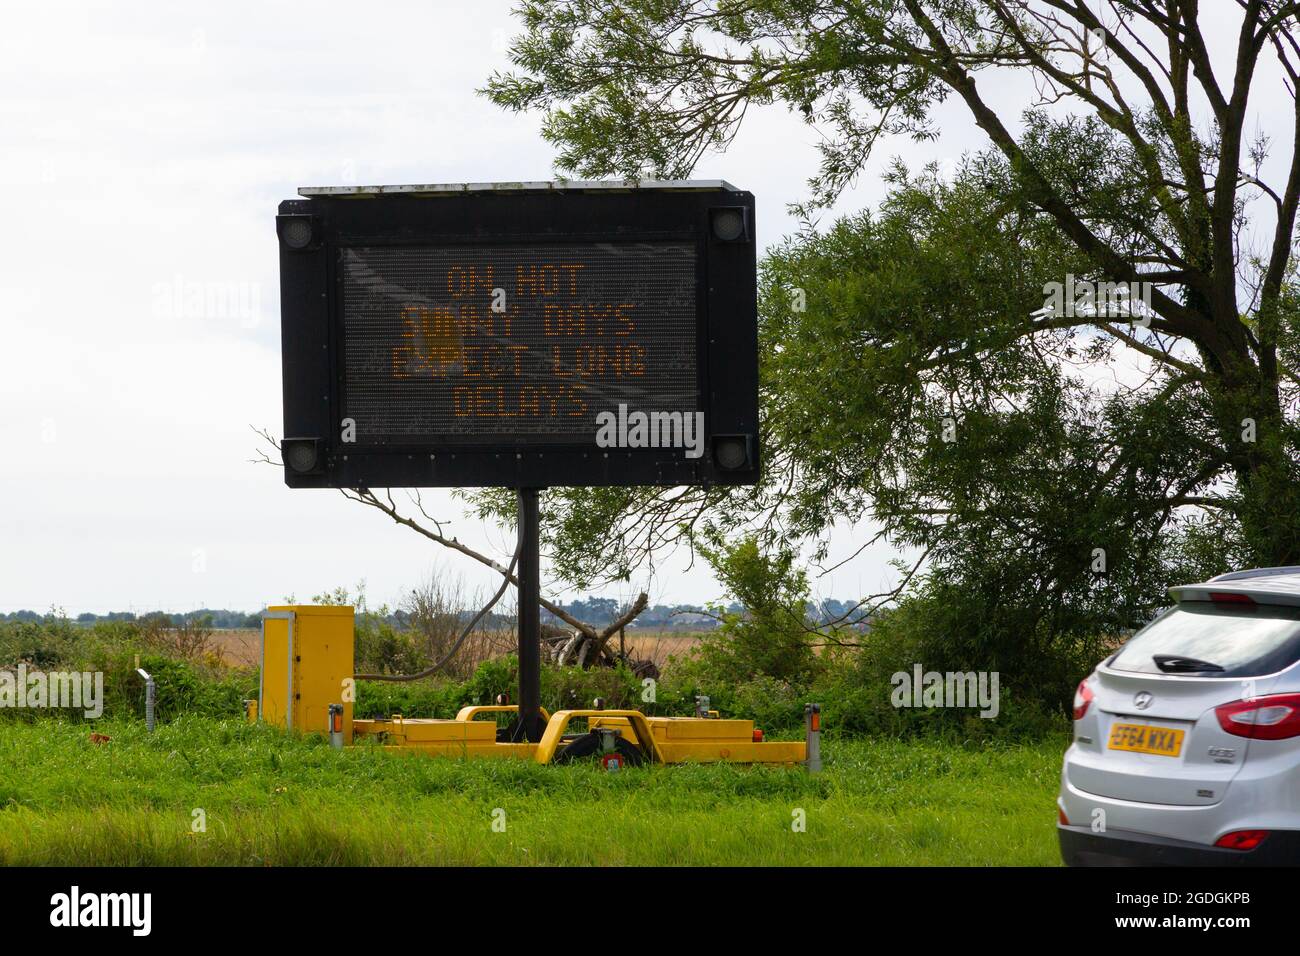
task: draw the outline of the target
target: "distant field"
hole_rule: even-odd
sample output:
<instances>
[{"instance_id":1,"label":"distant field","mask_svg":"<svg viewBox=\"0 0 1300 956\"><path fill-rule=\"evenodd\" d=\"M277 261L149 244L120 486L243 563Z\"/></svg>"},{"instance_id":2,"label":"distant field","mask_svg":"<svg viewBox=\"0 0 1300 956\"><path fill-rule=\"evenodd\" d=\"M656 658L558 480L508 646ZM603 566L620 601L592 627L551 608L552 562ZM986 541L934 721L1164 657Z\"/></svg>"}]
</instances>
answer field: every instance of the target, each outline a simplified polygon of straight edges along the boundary
<instances>
[{"instance_id":1,"label":"distant field","mask_svg":"<svg viewBox=\"0 0 1300 956\"><path fill-rule=\"evenodd\" d=\"M610 775L587 765L563 767L504 760L469 761L388 754L366 746L336 753L317 739L295 739L269 728L235 722L184 718L149 735L139 723L100 721L94 727L112 740L94 745L84 724L6 722L0 737L0 864L13 865L654 864L677 865L725 864L1056 865L1054 796L1064 740L1015 747L966 748L927 742L825 742L826 772L814 777L799 768L692 765L630 769ZM207 832L194 832L191 824L202 809ZM802 813L804 832L791 828Z\"/></svg>"},{"instance_id":2,"label":"distant field","mask_svg":"<svg viewBox=\"0 0 1300 956\"><path fill-rule=\"evenodd\" d=\"M260 664L260 629L224 629L214 631L210 641L211 645L226 663L235 666L247 666Z\"/></svg>"}]
</instances>

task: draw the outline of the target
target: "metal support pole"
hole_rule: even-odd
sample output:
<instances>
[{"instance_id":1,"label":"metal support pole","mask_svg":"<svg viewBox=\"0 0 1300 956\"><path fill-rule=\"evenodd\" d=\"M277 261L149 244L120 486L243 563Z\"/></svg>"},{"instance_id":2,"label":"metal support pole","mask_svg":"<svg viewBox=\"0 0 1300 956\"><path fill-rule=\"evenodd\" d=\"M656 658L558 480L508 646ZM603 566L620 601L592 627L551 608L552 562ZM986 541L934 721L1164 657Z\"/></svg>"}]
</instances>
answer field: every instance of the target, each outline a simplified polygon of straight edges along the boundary
<instances>
[{"instance_id":1,"label":"metal support pole","mask_svg":"<svg viewBox=\"0 0 1300 956\"><path fill-rule=\"evenodd\" d=\"M811 773L819 773L822 769L822 764L820 752L821 712L820 704L810 703L805 705L806 733L806 769Z\"/></svg>"},{"instance_id":2,"label":"metal support pole","mask_svg":"<svg viewBox=\"0 0 1300 956\"><path fill-rule=\"evenodd\" d=\"M328 736L331 747L342 748L344 744L343 723L344 708L342 704L332 703L328 705Z\"/></svg>"},{"instance_id":3,"label":"metal support pole","mask_svg":"<svg viewBox=\"0 0 1300 956\"><path fill-rule=\"evenodd\" d=\"M516 740L540 742L545 726L540 711L540 558L538 488L523 488L519 490L518 518L522 534L522 548L518 564L518 623L519 693L518 716L514 736Z\"/></svg>"},{"instance_id":4,"label":"metal support pole","mask_svg":"<svg viewBox=\"0 0 1300 956\"><path fill-rule=\"evenodd\" d=\"M156 685L154 680L145 670L137 668L137 672L145 681L146 696L145 701L145 715L147 731L152 733L155 728Z\"/></svg>"}]
</instances>

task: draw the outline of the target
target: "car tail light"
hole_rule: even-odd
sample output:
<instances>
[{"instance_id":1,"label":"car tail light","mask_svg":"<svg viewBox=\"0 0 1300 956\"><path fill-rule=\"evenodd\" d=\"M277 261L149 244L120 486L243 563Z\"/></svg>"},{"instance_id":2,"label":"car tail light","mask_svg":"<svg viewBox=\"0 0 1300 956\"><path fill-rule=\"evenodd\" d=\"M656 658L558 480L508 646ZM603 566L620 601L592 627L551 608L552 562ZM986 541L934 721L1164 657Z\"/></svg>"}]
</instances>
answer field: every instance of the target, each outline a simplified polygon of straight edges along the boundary
<instances>
[{"instance_id":1,"label":"car tail light","mask_svg":"<svg viewBox=\"0 0 1300 956\"><path fill-rule=\"evenodd\" d=\"M764 734L761 729L755 728L752 733L752 741L756 743L761 743L764 739Z\"/></svg>"},{"instance_id":2,"label":"car tail light","mask_svg":"<svg viewBox=\"0 0 1300 956\"><path fill-rule=\"evenodd\" d=\"M1079 683L1074 697L1073 704L1073 719L1077 721L1083 718L1094 698L1094 694L1088 684L1087 678Z\"/></svg>"},{"instance_id":3,"label":"car tail light","mask_svg":"<svg viewBox=\"0 0 1300 956\"><path fill-rule=\"evenodd\" d=\"M1212 602L1217 603L1230 604L1253 605L1256 603L1252 597L1244 593L1230 592L1210 592L1209 597Z\"/></svg>"},{"instance_id":4,"label":"car tail light","mask_svg":"<svg viewBox=\"0 0 1300 956\"><path fill-rule=\"evenodd\" d=\"M1263 830L1242 830L1226 833L1215 842L1216 847L1226 848L1238 850L1252 850L1259 846L1269 835L1269 831Z\"/></svg>"},{"instance_id":5,"label":"car tail light","mask_svg":"<svg viewBox=\"0 0 1300 956\"><path fill-rule=\"evenodd\" d=\"M1274 740L1287 739L1300 736L1300 693L1267 696L1233 702L1216 707L1215 712L1220 725L1227 733L1252 739Z\"/></svg>"},{"instance_id":6,"label":"car tail light","mask_svg":"<svg viewBox=\"0 0 1300 956\"><path fill-rule=\"evenodd\" d=\"M1069 826L1070 824L1069 820L1064 810L1058 806L1058 823L1063 826Z\"/></svg>"}]
</instances>

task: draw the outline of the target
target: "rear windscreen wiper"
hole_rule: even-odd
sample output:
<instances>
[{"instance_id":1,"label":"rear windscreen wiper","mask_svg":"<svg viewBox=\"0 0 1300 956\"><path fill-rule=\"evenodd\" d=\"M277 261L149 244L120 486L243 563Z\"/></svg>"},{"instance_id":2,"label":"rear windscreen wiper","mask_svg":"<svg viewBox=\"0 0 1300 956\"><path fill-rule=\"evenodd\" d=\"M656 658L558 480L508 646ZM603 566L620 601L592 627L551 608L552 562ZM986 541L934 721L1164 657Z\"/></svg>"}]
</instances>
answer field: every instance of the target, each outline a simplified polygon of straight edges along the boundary
<instances>
[{"instance_id":1,"label":"rear windscreen wiper","mask_svg":"<svg viewBox=\"0 0 1300 956\"><path fill-rule=\"evenodd\" d=\"M1163 672L1198 672L1203 671L1218 672L1225 671L1222 666L1195 658L1177 655L1157 654L1151 658Z\"/></svg>"}]
</instances>

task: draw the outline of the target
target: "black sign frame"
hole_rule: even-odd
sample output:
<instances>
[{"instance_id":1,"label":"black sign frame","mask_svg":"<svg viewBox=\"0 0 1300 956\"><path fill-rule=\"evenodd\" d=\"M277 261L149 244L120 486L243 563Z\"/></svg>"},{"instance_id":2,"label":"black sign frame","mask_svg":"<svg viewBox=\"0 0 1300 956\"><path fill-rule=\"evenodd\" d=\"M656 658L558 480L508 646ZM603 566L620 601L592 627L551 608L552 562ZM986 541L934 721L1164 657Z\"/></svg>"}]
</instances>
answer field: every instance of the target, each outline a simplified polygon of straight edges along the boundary
<instances>
[{"instance_id":1,"label":"black sign frame","mask_svg":"<svg viewBox=\"0 0 1300 956\"><path fill-rule=\"evenodd\" d=\"M759 477L756 254L753 195L722 183L588 184L574 183L439 187L305 188L303 198L281 202L279 212L285 481L294 488L496 487L751 484ZM703 455L689 459L682 448L601 448L596 444L594 421L591 442L541 436L420 443L343 441L344 369L341 250L375 246L467 247L602 243L687 241L696 245L696 353L699 408L704 414Z\"/></svg>"}]
</instances>

